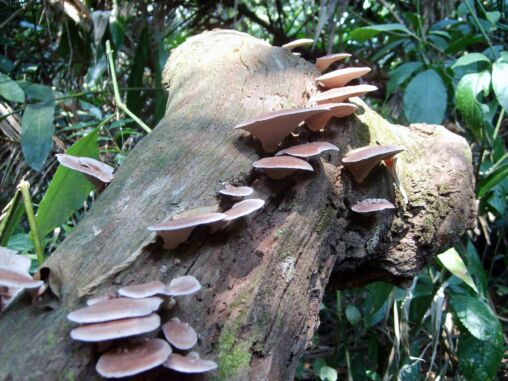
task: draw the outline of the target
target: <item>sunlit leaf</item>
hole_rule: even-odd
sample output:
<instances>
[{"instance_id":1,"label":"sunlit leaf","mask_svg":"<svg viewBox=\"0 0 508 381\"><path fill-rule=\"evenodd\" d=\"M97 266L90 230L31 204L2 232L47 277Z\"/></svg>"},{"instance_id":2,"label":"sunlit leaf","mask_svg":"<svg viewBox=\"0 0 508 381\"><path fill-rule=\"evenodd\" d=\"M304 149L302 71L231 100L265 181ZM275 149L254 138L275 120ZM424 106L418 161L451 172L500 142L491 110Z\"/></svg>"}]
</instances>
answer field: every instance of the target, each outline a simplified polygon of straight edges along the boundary
<instances>
[{"instance_id":1,"label":"sunlit leaf","mask_svg":"<svg viewBox=\"0 0 508 381\"><path fill-rule=\"evenodd\" d=\"M437 257L443 266L454 275L462 280L475 291L478 292L477 288L462 259L458 253L454 248L452 248L437 256Z\"/></svg>"},{"instance_id":2,"label":"sunlit leaf","mask_svg":"<svg viewBox=\"0 0 508 381\"><path fill-rule=\"evenodd\" d=\"M408 35L410 34L409 30L403 25L398 23L393 23L389 24L372 25L363 27L353 30L350 35L352 39L359 41L365 41L373 37L374 37L383 32L399 32Z\"/></svg>"},{"instance_id":3,"label":"sunlit leaf","mask_svg":"<svg viewBox=\"0 0 508 381\"><path fill-rule=\"evenodd\" d=\"M508 53L504 52L500 58L493 64L492 71L492 86L498 100L501 106L508 112Z\"/></svg>"},{"instance_id":4,"label":"sunlit leaf","mask_svg":"<svg viewBox=\"0 0 508 381\"><path fill-rule=\"evenodd\" d=\"M457 68L455 67L466 66L475 63L481 62L485 62L490 64L490 60L484 54L478 53L470 53L466 55L461 57L452 65L452 69Z\"/></svg>"}]
</instances>

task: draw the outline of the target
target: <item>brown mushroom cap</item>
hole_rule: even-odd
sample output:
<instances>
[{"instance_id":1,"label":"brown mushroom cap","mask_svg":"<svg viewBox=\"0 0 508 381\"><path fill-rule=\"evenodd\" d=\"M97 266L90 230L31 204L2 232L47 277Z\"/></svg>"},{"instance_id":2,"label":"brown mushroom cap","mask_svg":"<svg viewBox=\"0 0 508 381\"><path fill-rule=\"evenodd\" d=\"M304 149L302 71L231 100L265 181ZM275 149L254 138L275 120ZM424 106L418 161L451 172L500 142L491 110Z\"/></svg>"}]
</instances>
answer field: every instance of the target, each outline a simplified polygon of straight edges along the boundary
<instances>
[{"instance_id":1,"label":"brown mushroom cap","mask_svg":"<svg viewBox=\"0 0 508 381\"><path fill-rule=\"evenodd\" d=\"M250 195L253 193L253 189L250 187L246 186L236 187L229 184L227 184L223 190L222 188L219 192L220 194L233 197L245 197Z\"/></svg>"},{"instance_id":2,"label":"brown mushroom cap","mask_svg":"<svg viewBox=\"0 0 508 381\"><path fill-rule=\"evenodd\" d=\"M161 339L152 339L144 342L116 348L105 353L99 358L96 367L97 372L102 376L106 378L120 378L135 375L163 364L171 354L171 348L169 344Z\"/></svg>"},{"instance_id":3,"label":"brown mushroom cap","mask_svg":"<svg viewBox=\"0 0 508 381\"><path fill-rule=\"evenodd\" d=\"M329 107L330 111L309 117L304 122L311 131L316 132L323 129L328 121L333 117L344 117L350 115L355 112L359 108L355 104L349 103L326 103L322 105Z\"/></svg>"},{"instance_id":4,"label":"brown mushroom cap","mask_svg":"<svg viewBox=\"0 0 508 381\"><path fill-rule=\"evenodd\" d=\"M148 315L157 310L162 302L162 299L158 297L140 299L118 298L99 302L81 309L72 312L66 317L70 320L77 323L96 323L127 318L144 316Z\"/></svg>"},{"instance_id":5,"label":"brown mushroom cap","mask_svg":"<svg viewBox=\"0 0 508 381\"><path fill-rule=\"evenodd\" d=\"M351 97L364 95L369 92L377 90L376 86L361 84L363 85L350 86L335 88L317 94L310 100L316 102L319 104L323 105L327 103L334 102L343 102Z\"/></svg>"},{"instance_id":6,"label":"brown mushroom cap","mask_svg":"<svg viewBox=\"0 0 508 381\"><path fill-rule=\"evenodd\" d=\"M159 315L153 313L145 317L138 317L111 321L86 325L73 329L70 334L71 338L75 340L89 342L97 342L138 335L154 331L155 330L160 327L160 319Z\"/></svg>"},{"instance_id":7,"label":"brown mushroom cap","mask_svg":"<svg viewBox=\"0 0 508 381\"><path fill-rule=\"evenodd\" d=\"M265 201L261 199L248 199L234 204L228 211L223 213L227 216L223 221L231 221L248 215L263 207L265 203Z\"/></svg>"},{"instance_id":8,"label":"brown mushroom cap","mask_svg":"<svg viewBox=\"0 0 508 381\"><path fill-rule=\"evenodd\" d=\"M87 306L90 306L97 303L109 300L115 299L118 297L114 294L105 294L107 295L103 295L91 298L86 301Z\"/></svg>"},{"instance_id":9,"label":"brown mushroom cap","mask_svg":"<svg viewBox=\"0 0 508 381\"><path fill-rule=\"evenodd\" d=\"M166 323L162 326L162 330L167 341L176 348L182 350L188 350L195 346L198 338L197 334L193 328L187 323L181 322L179 318L176 317L171 319Z\"/></svg>"},{"instance_id":10,"label":"brown mushroom cap","mask_svg":"<svg viewBox=\"0 0 508 381\"><path fill-rule=\"evenodd\" d=\"M217 364L213 361L200 359L199 355L195 352L190 352L185 356L178 354L172 353L164 364L164 366L168 368L176 371L182 373L202 373L207 372L213 370L217 368Z\"/></svg>"},{"instance_id":11,"label":"brown mushroom cap","mask_svg":"<svg viewBox=\"0 0 508 381\"><path fill-rule=\"evenodd\" d=\"M163 238L164 243L163 247L167 249L174 249L179 245L187 240L196 226L208 224L225 219L225 215L221 213L205 213L194 216L189 216L160 223L160 224L148 227L148 230L155 231Z\"/></svg>"},{"instance_id":12,"label":"brown mushroom cap","mask_svg":"<svg viewBox=\"0 0 508 381\"><path fill-rule=\"evenodd\" d=\"M356 182L361 183L367 176L373 168L380 164L382 160L388 159L405 150L403 148L396 145L388 145L386 146L369 146L358 148L347 153L342 160L343 164L353 175Z\"/></svg>"},{"instance_id":13,"label":"brown mushroom cap","mask_svg":"<svg viewBox=\"0 0 508 381\"><path fill-rule=\"evenodd\" d=\"M390 202L384 199L365 199L353 205L351 208L354 212L359 213L368 213L380 211L388 209L395 209L395 206Z\"/></svg>"},{"instance_id":14,"label":"brown mushroom cap","mask_svg":"<svg viewBox=\"0 0 508 381\"><path fill-rule=\"evenodd\" d=\"M127 286L122 288L118 290L119 295L130 298L136 298L134 299L145 298L150 297L159 294L163 294L166 287L163 282L157 281L153 281L145 283L136 285Z\"/></svg>"},{"instance_id":15,"label":"brown mushroom cap","mask_svg":"<svg viewBox=\"0 0 508 381\"><path fill-rule=\"evenodd\" d=\"M368 67L350 67L336 70L320 76L316 80L328 88L336 88L344 86L351 81L360 77L370 72L372 70Z\"/></svg>"},{"instance_id":16,"label":"brown mushroom cap","mask_svg":"<svg viewBox=\"0 0 508 381\"><path fill-rule=\"evenodd\" d=\"M110 166L92 158L84 157L79 157L63 154L55 154L57 160L64 166L82 173L86 175L88 179L98 187L110 182L113 178L113 173L114 169Z\"/></svg>"},{"instance_id":17,"label":"brown mushroom cap","mask_svg":"<svg viewBox=\"0 0 508 381\"><path fill-rule=\"evenodd\" d=\"M346 59L347 58L351 56L351 54L345 53L335 53L337 54L332 54L323 56L316 59L315 67L321 72L325 71L329 66L335 62Z\"/></svg>"},{"instance_id":18,"label":"brown mushroom cap","mask_svg":"<svg viewBox=\"0 0 508 381\"><path fill-rule=\"evenodd\" d=\"M0 286L12 287L17 288L37 288L41 286L45 282L41 281L35 280L27 273L16 269L11 267L0 267Z\"/></svg>"},{"instance_id":19,"label":"brown mushroom cap","mask_svg":"<svg viewBox=\"0 0 508 381\"><path fill-rule=\"evenodd\" d=\"M315 41L313 39L305 38L301 38L303 39L298 39L282 45L282 47L287 49L291 51L292 50L298 47L304 46L307 45L311 44Z\"/></svg>"},{"instance_id":20,"label":"brown mushroom cap","mask_svg":"<svg viewBox=\"0 0 508 381\"><path fill-rule=\"evenodd\" d=\"M312 116L329 111L329 106L323 106L275 111L261 116L255 119L245 121L235 127L235 129L242 129L247 131L257 138L261 143L262 147L265 152L273 152L286 136L298 127L301 122Z\"/></svg>"},{"instance_id":21,"label":"brown mushroom cap","mask_svg":"<svg viewBox=\"0 0 508 381\"><path fill-rule=\"evenodd\" d=\"M274 179L281 179L291 174L297 170L314 171L311 165L305 161L289 156L277 156L275 157L269 157L261 159L253 163L253 166L256 168L261 169L270 177Z\"/></svg>"},{"instance_id":22,"label":"brown mushroom cap","mask_svg":"<svg viewBox=\"0 0 508 381\"><path fill-rule=\"evenodd\" d=\"M190 275L185 275L187 276L183 276L176 278L172 279L168 286L166 288L164 292L165 295L174 296L180 296L189 295L195 293L201 289L201 285L195 277Z\"/></svg>"},{"instance_id":23,"label":"brown mushroom cap","mask_svg":"<svg viewBox=\"0 0 508 381\"><path fill-rule=\"evenodd\" d=\"M280 151L276 153L276 156L285 155L289 155L293 156L306 158L318 155L323 152L332 150L335 151L339 151L339 148L332 144L327 142L312 142L309 143L293 146Z\"/></svg>"}]
</instances>

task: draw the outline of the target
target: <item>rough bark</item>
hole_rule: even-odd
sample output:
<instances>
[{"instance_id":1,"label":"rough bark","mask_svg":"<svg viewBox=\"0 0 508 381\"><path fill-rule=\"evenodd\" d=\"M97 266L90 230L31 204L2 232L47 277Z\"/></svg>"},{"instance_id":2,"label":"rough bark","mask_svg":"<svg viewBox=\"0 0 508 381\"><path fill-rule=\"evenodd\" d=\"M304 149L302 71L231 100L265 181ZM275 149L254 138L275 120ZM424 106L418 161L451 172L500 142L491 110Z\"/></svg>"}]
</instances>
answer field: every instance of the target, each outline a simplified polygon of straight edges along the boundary
<instances>
[{"instance_id":1,"label":"rough bark","mask_svg":"<svg viewBox=\"0 0 508 381\"><path fill-rule=\"evenodd\" d=\"M390 124L356 98L360 109L356 116L335 121L324 133L301 132L298 137L289 137L285 144L325 139L338 145L342 151L313 160L314 175L297 175L283 182L270 181L252 169L252 162L262 155L256 140L231 128L241 121L272 110L308 106L308 99L316 90L314 79L318 74L312 65L289 52L240 33L229 31L213 31L191 38L172 53L164 73L169 92L166 116L154 130L139 143L119 169L113 182L100 196L88 214L46 262L41 275L48 278L59 307L47 312L28 305L28 298L21 299L0 318L0 380L98 380L94 367L99 355L94 347L69 340L70 323L64 318L68 312L84 305L85 297L113 291L122 285L158 279L166 282L178 275L194 274L205 286L197 296L181 298L171 314L189 321L200 334L199 353L219 362L219 370L210 377L227 380L291 380L299 358L318 323L318 307L331 274L331 287L346 287L381 279L404 285L437 253L447 248L471 225L474 212L473 178L469 148L464 139L439 126L417 125L406 127ZM224 181L254 184L257 196L267 200L266 207L254 217L211 237L203 230L195 231L189 243L171 252L164 251L146 227L184 210L217 204L216 192ZM340 165L340 156L350 148L374 143L403 145L407 150L399 158L399 176L409 198L406 206L383 166L378 168L359 186ZM396 202L398 210L365 218L356 217L347 207L366 196L385 197ZM168 378L167 371L150 371L140 379Z\"/></svg>"}]
</instances>

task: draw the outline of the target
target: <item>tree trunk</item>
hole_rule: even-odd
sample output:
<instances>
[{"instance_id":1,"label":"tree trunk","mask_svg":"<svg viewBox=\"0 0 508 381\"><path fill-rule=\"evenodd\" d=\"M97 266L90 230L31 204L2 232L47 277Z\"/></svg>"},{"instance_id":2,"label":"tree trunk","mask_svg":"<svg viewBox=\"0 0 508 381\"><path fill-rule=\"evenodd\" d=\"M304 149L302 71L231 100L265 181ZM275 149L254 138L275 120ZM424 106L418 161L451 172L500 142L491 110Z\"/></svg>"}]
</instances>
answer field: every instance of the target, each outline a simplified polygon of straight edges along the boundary
<instances>
[{"instance_id":1,"label":"tree trunk","mask_svg":"<svg viewBox=\"0 0 508 381\"><path fill-rule=\"evenodd\" d=\"M74 325L66 320L67 313L84 305L86 297L111 292L124 285L154 280L167 281L183 274L195 275L205 287L195 296L180 298L172 313L194 326L201 336L197 351L203 356L217 360L220 368L208 377L225 380L292 380L297 364L318 323L319 304L328 281L332 287L349 287L380 279L405 286L433 256L451 246L472 223L474 215L473 177L470 150L464 139L439 126L427 125L399 126L388 123L357 98L352 100L360 106L356 116L335 121L322 133L303 132L286 140L285 145L324 139L340 147L340 151L311 161L315 171L312 175L296 175L287 180L274 182L252 168L252 163L262 155L257 140L232 128L239 122L273 110L309 106L308 98L316 91L314 66L284 49L275 47L244 34L231 31L212 31L193 37L173 51L163 74L170 91L166 115L159 125L135 147L110 184L77 227L46 262L40 276L49 280L56 308L47 312L29 305L28 297L20 298L0 319L0 380L99 380L94 368L98 355L94 346L69 340L69 331ZM224 181L254 185L257 197L265 199L267 204L255 217L211 236L199 228L186 244L173 251L165 251L146 227L187 209L218 204L217 193ZM340 157L351 148L377 143L399 144L407 148L398 161L399 176L409 201L405 205L384 166L374 170L365 182L357 185L340 164ZM349 205L366 197L384 197L397 203L397 210L362 219L350 211ZM159 370L146 373L141 379L169 379L167 371Z\"/></svg>"}]
</instances>

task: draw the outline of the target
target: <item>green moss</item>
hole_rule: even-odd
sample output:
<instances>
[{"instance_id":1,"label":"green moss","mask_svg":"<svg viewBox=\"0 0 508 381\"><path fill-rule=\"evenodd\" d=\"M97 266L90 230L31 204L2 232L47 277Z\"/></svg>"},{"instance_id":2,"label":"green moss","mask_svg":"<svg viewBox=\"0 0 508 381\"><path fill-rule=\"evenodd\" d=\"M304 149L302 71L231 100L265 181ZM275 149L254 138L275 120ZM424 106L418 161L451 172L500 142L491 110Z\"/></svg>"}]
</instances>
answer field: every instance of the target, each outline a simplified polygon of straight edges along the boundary
<instances>
[{"instance_id":1,"label":"green moss","mask_svg":"<svg viewBox=\"0 0 508 381\"><path fill-rule=\"evenodd\" d=\"M227 380L240 373L243 369L247 369L250 365L251 355L250 348L252 343L250 340L242 341L239 338L239 327L241 326L237 323L229 327L224 328L219 339L218 346L218 380Z\"/></svg>"}]
</instances>

